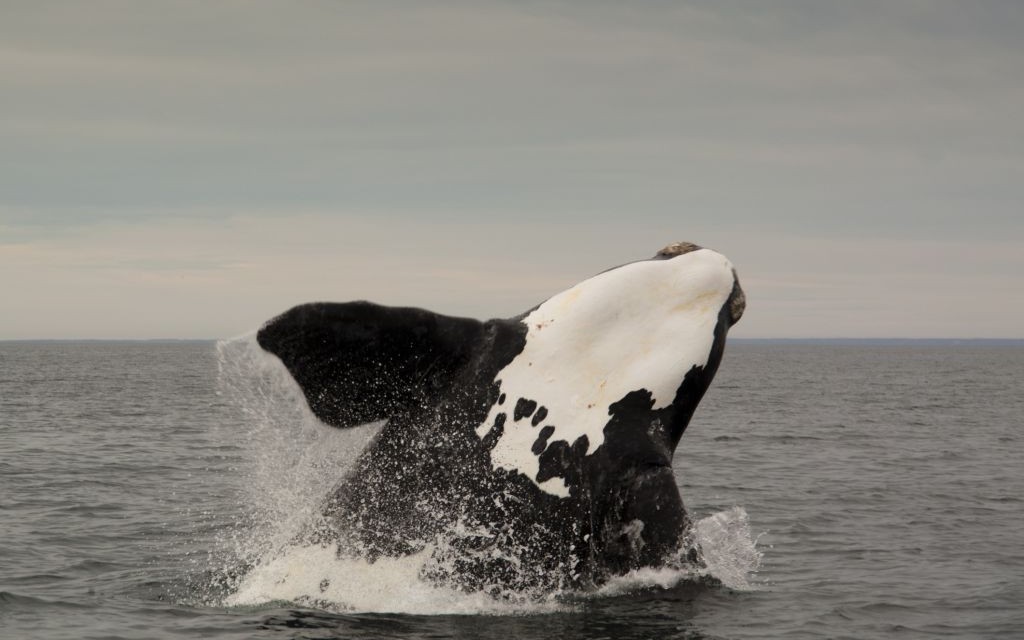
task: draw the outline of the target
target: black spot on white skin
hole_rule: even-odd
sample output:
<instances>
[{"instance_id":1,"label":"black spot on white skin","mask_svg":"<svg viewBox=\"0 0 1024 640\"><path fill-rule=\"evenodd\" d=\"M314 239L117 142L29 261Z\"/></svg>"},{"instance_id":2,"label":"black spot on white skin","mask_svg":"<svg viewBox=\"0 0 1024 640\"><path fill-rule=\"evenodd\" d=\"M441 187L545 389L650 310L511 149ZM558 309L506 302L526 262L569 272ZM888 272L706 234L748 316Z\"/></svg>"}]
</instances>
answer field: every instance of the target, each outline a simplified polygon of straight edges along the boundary
<instances>
[{"instance_id":1,"label":"black spot on white skin","mask_svg":"<svg viewBox=\"0 0 1024 640\"><path fill-rule=\"evenodd\" d=\"M520 398L517 402L513 414L513 420L518 421L533 414L537 407L537 403L536 401L524 398Z\"/></svg>"},{"instance_id":2,"label":"black spot on white skin","mask_svg":"<svg viewBox=\"0 0 1024 640\"><path fill-rule=\"evenodd\" d=\"M534 415L531 421L531 425L534 427L538 426L547 416L548 412L545 406L541 406Z\"/></svg>"},{"instance_id":3,"label":"black spot on white skin","mask_svg":"<svg viewBox=\"0 0 1024 640\"><path fill-rule=\"evenodd\" d=\"M503 405L505 401L506 397L506 393L501 393L497 401L498 405Z\"/></svg>"},{"instance_id":4,"label":"black spot on white skin","mask_svg":"<svg viewBox=\"0 0 1024 640\"><path fill-rule=\"evenodd\" d=\"M503 434L507 416L504 412L498 414L495 418L494 424L491 429L482 440L483 447L487 450L493 449Z\"/></svg>"},{"instance_id":5,"label":"black spot on white skin","mask_svg":"<svg viewBox=\"0 0 1024 640\"><path fill-rule=\"evenodd\" d=\"M558 440L553 442L545 449L540 452L534 450L539 456L539 470L536 478L539 483L557 477L563 478L568 486L572 487L579 484L581 462L586 455L589 448L589 440L586 435L582 435L571 444L564 440Z\"/></svg>"},{"instance_id":6,"label":"black spot on white skin","mask_svg":"<svg viewBox=\"0 0 1024 640\"><path fill-rule=\"evenodd\" d=\"M547 446L547 442L550 437L555 431L555 426L547 425L541 429L537 439L532 445L531 450L535 455L539 455L544 451Z\"/></svg>"}]
</instances>

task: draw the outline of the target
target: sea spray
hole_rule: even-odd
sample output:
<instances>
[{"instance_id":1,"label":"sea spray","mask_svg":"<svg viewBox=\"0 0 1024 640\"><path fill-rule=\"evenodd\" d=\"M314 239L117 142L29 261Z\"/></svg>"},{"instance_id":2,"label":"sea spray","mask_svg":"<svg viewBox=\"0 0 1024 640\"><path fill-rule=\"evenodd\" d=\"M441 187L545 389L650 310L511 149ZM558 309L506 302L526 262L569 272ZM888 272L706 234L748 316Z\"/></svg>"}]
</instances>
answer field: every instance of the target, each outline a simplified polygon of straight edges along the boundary
<instances>
[{"instance_id":1,"label":"sea spray","mask_svg":"<svg viewBox=\"0 0 1024 640\"><path fill-rule=\"evenodd\" d=\"M689 582L703 583L709 579L733 590L751 590L749 577L759 566L760 554L750 533L747 515L742 508L734 507L695 522L696 542L700 546L705 565L701 567L683 561L667 566L641 568L613 578L592 592L520 593L502 592L498 597L484 592L466 592L439 586L422 578L423 569L432 561L433 548L429 545L417 554L395 558L382 557L373 562L343 555L332 545L292 544L278 550L277 554L263 559L239 582L237 589L223 601L227 606L255 606L272 602L284 602L341 613L470 614L501 615L516 613L549 613L574 609L581 601L618 596L649 590L668 590Z\"/></svg>"},{"instance_id":2,"label":"sea spray","mask_svg":"<svg viewBox=\"0 0 1024 640\"><path fill-rule=\"evenodd\" d=\"M300 388L277 359L259 348L253 333L242 337L218 343L219 378L221 391L241 409L248 424L248 432L236 436L245 442L250 464L241 471L245 476L243 497L253 517L253 525L248 536L243 536L238 555L248 561L258 560L291 540L320 517L322 501L345 474L356 458L384 422L379 422L352 429L326 429L309 410Z\"/></svg>"},{"instance_id":3,"label":"sea spray","mask_svg":"<svg viewBox=\"0 0 1024 640\"><path fill-rule=\"evenodd\" d=\"M693 548L698 549L699 562L695 564L688 561L685 546L676 562L670 562L660 567L643 567L613 578L596 590L595 596L615 596L651 588L670 589L684 582L710 579L730 589L741 591L752 590L751 576L759 570L762 554L757 548L757 539L751 534L748 515L742 507L732 507L696 521L693 526Z\"/></svg>"},{"instance_id":4,"label":"sea spray","mask_svg":"<svg viewBox=\"0 0 1024 640\"><path fill-rule=\"evenodd\" d=\"M707 574L721 581L724 586L737 590L751 590L750 576L758 570L761 562L762 554L757 547L757 538L752 536L747 512L741 507L734 507L727 510L716 513L697 521L694 526L695 535L700 547Z\"/></svg>"}]
</instances>

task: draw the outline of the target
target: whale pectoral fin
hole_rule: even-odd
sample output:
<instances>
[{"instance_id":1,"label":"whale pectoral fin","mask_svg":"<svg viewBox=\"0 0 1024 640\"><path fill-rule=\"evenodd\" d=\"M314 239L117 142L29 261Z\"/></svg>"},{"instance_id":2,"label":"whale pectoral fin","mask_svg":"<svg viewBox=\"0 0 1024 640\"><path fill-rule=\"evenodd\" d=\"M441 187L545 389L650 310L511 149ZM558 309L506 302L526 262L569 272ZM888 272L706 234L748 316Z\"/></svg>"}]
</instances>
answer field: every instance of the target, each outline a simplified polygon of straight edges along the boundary
<instances>
[{"instance_id":1,"label":"whale pectoral fin","mask_svg":"<svg viewBox=\"0 0 1024 640\"><path fill-rule=\"evenodd\" d=\"M468 361L482 334L484 324L474 319L445 316L421 309L388 307L360 301L347 303L314 303L297 306L266 323L256 334L260 346L280 359L301 388L312 411L323 422L340 427L349 427L390 417L419 402L429 393L448 384L452 373Z\"/></svg>"}]
</instances>

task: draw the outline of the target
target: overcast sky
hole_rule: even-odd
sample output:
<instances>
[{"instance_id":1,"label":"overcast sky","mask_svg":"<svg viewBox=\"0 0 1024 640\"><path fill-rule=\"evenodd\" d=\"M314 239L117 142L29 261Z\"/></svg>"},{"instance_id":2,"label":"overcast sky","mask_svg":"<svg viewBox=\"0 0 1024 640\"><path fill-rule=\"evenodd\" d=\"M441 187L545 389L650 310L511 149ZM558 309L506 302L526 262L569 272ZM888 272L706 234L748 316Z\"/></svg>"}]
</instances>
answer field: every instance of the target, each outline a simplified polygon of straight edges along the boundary
<instances>
[{"instance_id":1,"label":"overcast sky","mask_svg":"<svg viewBox=\"0 0 1024 640\"><path fill-rule=\"evenodd\" d=\"M650 256L669 241L688 240L722 251L735 263L748 297L747 314L731 335L746 337L1024 337L1024 2L975 0L619 2L48 2L4 0L0 10L0 339L67 338L227 337L245 332L293 304L311 300L367 299L483 318L516 314L606 267Z\"/></svg>"}]
</instances>

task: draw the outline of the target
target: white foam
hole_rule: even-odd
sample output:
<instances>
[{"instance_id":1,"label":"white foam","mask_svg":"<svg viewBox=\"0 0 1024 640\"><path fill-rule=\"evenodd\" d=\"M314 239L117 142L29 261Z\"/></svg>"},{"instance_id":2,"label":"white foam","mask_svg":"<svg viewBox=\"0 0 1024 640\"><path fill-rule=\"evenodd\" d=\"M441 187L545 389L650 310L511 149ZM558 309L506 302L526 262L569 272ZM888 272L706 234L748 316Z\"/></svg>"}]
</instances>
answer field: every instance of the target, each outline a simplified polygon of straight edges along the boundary
<instances>
[{"instance_id":1,"label":"white foam","mask_svg":"<svg viewBox=\"0 0 1024 640\"><path fill-rule=\"evenodd\" d=\"M227 606L251 606L277 601L287 601L337 612L369 612L425 615L539 613L559 611L569 608L554 598L535 599L523 594L511 594L499 599L482 592L467 593L434 585L420 578L420 570L429 560L432 551L429 547L417 554L399 558L382 557L372 563L362 559L338 556L336 546L290 546L274 557L259 565L242 580L237 591L225 600Z\"/></svg>"},{"instance_id":2,"label":"white foam","mask_svg":"<svg viewBox=\"0 0 1024 640\"><path fill-rule=\"evenodd\" d=\"M733 590L752 590L751 576L759 568L761 555L751 534L746 512L738 506L697 521L694 534L705 563L704 567L693 566L680 557L679 562L656 568L642 568L612 579L593 592L525 593L503 593L499 599L482 592L467 593L435 585L422 578L422 570L431 562L432 546L416 554L399 558L381 558L372 563L360 558L340 556L335 546L288 545L264 559L240 581L235 592L223 601L226 606L252 606L281 601L338 612L367 612L427 615L464 614L502 615L517 613L547 613L570 610L579 599L614 597L652 589L671 589L683 583L710 576Z\"/></svg>"},{"instance_id":3,"label":"white foam","mask_svg":"<svg viewBox=\"0 0 1024 640\"><path fill-rule=\"evenodd\" d=\"M495 376L507 398L503 405L494 405L476 431L481 438L486 435L501 412L507 414L504 430L491 454L493 467L522 472L547 493L564 497L569 493L562 477L536 483L540 458L530 450L539 433L527 418L515 423L511 414L518 398L533 399L548 409L544 423L556 427L548 441L562 440L571 443L585 434L591 453L602 444L610 405L635 389L651 390L655 409L669 405L686 373L694 366L704 366L709 359L719 312L731 293L734 281L732 265L723 255L703 248L671 259L640 261L601 273L547 300L523 320L528 330L524 350Z\"/></svg>"}]
</instances>

